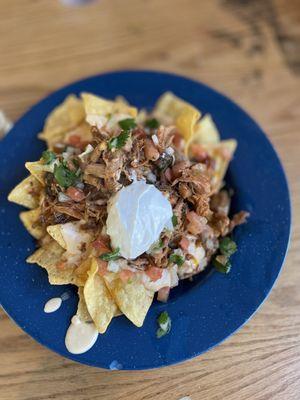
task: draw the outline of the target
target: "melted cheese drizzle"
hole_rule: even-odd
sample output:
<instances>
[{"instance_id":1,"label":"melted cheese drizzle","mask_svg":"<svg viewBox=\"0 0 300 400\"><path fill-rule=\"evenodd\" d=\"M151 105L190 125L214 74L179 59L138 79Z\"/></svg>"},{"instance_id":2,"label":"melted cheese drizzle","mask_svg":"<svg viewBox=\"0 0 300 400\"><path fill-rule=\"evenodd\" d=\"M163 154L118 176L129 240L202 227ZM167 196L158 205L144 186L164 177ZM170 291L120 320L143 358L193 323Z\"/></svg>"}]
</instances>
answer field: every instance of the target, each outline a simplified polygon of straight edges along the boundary
<instances>
[{"instance_id":1,"label":"melted cheese drizzle","mask_svg":"<svg viewBox=\"0 0 300 400\"><path fill-rule=\"evenodd\" d=\"M71 323L67 331L65 338L65 344L68 351L73 354L81 354L86 352L92 348L96 341L98 337L98 331L93 323L82 322L76 315L72 317Z\"/></svg>"}]
</instances>

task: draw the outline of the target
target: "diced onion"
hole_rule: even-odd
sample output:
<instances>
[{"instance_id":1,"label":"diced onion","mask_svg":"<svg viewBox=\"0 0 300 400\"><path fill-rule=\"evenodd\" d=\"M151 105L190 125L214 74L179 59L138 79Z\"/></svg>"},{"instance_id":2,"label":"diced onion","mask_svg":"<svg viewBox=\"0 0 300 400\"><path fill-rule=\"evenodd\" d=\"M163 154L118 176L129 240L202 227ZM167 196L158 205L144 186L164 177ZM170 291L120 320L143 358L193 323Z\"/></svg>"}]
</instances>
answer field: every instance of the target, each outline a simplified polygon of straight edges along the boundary
<instances>
[{"instance_id":1,"label":"diced onion","mask_svg":"<svg viewBox=\"0 0 300 400\"><path fill-rule=\"evenodd\" d=\"M118 261L112 260L111 259L108 263L107 269L108 271L116 273L119 272L120 268L120 263L119 265Z\"/></svg>"},{"instance_id":2,"label":"diced onion","mask_svg":"<svg viewBox=\"0 0 300 400\"><path fill-rule=\"evenodd\" d=\"M174 149L171 147L167 147L165 151L168 155L173 155L174 153Z\"/></svg>"},{"instance_id":3,"label":"diced onion","mask_svg":"<svg viewBox=\"0 0 300 400\"><path fill-rule=\"evenodd\" d=\"M83 182L79 182L76 184L76 188L80 189L84 189L84 183Z\"/></svg>"},{"instance_id":4,"label":"diced onion","mask_svg":"<svg viewBox=\"0 0 300 400\"><path fill-rule=\"evenodd\" d=\"M70 197L65 194L66 193L60 192L59 191L58 197L58 201L61 202L66 202L70 201Z\"/></svg>"},{"instance_id":5,"label":"diced onion","mask_svg":"<svg viewBox=\"0 0 300 400\"><path fill-rule=\"evenodd\" d=\"M155 135L155 134L151 136L152 140L155 145L158 145L159 143L159 141L157 135Z\"/></svg>"}]
</instances>

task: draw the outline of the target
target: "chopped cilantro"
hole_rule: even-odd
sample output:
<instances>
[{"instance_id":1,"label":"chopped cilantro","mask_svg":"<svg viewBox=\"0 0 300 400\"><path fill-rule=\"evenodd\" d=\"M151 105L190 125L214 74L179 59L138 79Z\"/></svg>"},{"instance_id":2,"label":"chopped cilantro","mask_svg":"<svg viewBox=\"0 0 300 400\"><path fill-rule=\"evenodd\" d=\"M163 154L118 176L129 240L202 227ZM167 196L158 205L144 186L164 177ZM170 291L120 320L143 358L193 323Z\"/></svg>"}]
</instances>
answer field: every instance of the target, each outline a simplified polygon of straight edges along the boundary
<instances>
[{"instance_id":1,"label":"chopped cilantro","mask_svg":"<svg viewBox=\"0 0 300 400\"><path fill-rule=\"evenodd\" d=\"M157 338L160 338L164 336L170 332L171 326L171 320L167 312L165 311L158 316L157 321L159 327L157 330L156 334Z\"/></svg>"},{"instance_id":2,"label":"chopped cilantro","mask_svg":"<svg viewBox=\"0 0 300 400\"><path fill-rule=\"evenodd\" d=\"M53 152L49 150L47 150L42 153L42 158L45 164L49 164L56 159L56 154Z\"/></svg>"},{"instance_id":3,"label":"chopped cilantro","mask_svg":"<svg viewBox=\"0 0 300 400\"><path fill-rule=\"evenodd\" d=\"M77 183L79 179L78 172L71 171L66 165L65 163L60 163L59 165L55 165L54 170L54 177L56 181L61 187L66 188L72 186ZM80 175L80 171L79 169L79 173Z\"/></svg>"},{"instance_id":4,"label":"chopped cilantro","mask_svg":"<svg viewBox=\"0 0 300 400\"><path fill-rule=\"evenodd\" d=\"M155 118L151 118L153 119L149 119L145 121L145 126L151 129L157 129L159 127L159 123L157 119Z\"/></svg>"},{"instance_id":5,"label":"chopped cilantro","mask_svg":"<svg viewBox=\"0 0 300 400\"><path fill-rule=\"evenodd\" d=\"M130 118L126 119L119 121L119 125L124 131L128 131L134 129L137 125L134 119L133 118Z\"/></svg>"},{"instance_id":6,"label":"chopped cilantro","mask_svg":"<svg viewBox=\"0 0 300 400\"><path fill-rule=\"evenodd\" d=\"M220 247L220 252L225 256L229 257L237 251L237 246L235 242L231 239L228 237L223 237L225 238L221 239L219 249Z\"/></svg>"},{"instance_id":7,"label":"chopped cilantro","mask_svg":"<svg viewBox=\"0 0 300 400\"><path fill-rule=\"evenodd\" d=\"M161 313L158 318L157 321L159 325L165 325L168 321L169 317L167 312L165 311Z\"/></svg>"},{"instance_id":8,"label":"chopped cilantro","mask_svg":"<svg viewBox=\"0 0 300 400\"><path fill-rule=\"evenodd\" d=\"M183 256L182 256L174 253L170 255L169 260L174 263L178 265L178 266L182 266L184 264L185 260Z\"/></svg>"},{"instance_id":9,"label":"chopped cilantro","mask_svg":"<svg viewBox=\"0 0 300 400\"><path fill-rule=\"evenodd\" d=\"M120 256L120 250L121 249L117 248L111 252L105 253L101 255L100 256L99 258L104 261L112 261L118 259Z\"/></svg>"},{"instance_id":10,"label":"chopped cilantro","mask_svg":"<svg viewBox=\"0 0 300 400\"><path fill-rule=\"evenodd\" d=\"M228 274L230 272L231 268L231 264L229 260L227 258L224 264L219 261L215 258L213 260L213 264L217 271L224 274Z\"/></svg>"},{"instance_id":11,"label":"chopped cilantro","mask_svg":"<svg viewBox=\"0 0 300 400\"><path fill-rule=\"evenodd\" d=\"M173 213L172 220L173 227L176 227L178 224L178 219L176 215L174 214Z\"/></svg>"},{"instance_id":12,"label":"chopped cilantro","mask_svg":"<svg viewBox=\"0 0 300 400\"><path fill-rule=\"evenodd\" d=\"M111 150L115 148L118 149L122 148L126 143L130 135L129 131L122 131L118 136L113 138L109 140L108 145L109 150Z\"/></svg>"}]
</instances>

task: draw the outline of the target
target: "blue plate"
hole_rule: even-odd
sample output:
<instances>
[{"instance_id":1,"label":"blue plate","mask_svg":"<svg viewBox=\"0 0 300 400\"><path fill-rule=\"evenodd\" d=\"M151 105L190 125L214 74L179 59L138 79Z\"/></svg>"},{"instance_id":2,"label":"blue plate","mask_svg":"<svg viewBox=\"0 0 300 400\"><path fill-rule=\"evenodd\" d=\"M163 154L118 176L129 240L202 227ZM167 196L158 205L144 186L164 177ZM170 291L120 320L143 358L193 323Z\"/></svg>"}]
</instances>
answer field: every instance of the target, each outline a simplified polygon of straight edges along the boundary
<instances>
[{"instance_id":1,"label":"blue plate","mask_svg":"<svg viewBox=\"0 0 300 400\"><path fill-rule=\"evenodd\" d=\"M135 370L161 367L187 360L204 352L221 342L244 324L266 299L280 271L288 246L291 222L290 201L287 183L281 164L272 146L260 128L246 113L230 100L207 86L186 78L166 73L146 71L127 71L109 73L89 78L72 84L52 94L37 104L20 119L9 134L0 144L0 185L1 189L0 252L1 261L0 300L4 309L21 328L39 342L57 353L79 362L103 368ZM35 242L22 226L18 216L22 208L7 201L7 194L27 173L24 167L25 161L38 159L45 145L37 139L37 133L41 131L46 117L53 108L64 100L68 94L89 91L108 98L121 94L138 107L151 108L162 93L170 90L196 106L205 113L211 113L221 133L222 139L235 138L238 142L238 148L227 175L227 183L236 190L232 210L248 210L252 214L248 223L237 228L234 235L238 245L238 251L233 257L231 274L223 275L209 268L192 282L182 282L177 289L172 290L169 302L165 304L154 302L142 328L136 328L124 317L115 318L105 335L100 335L96 344L91 350L81 355L72 355L65 349L64 338L71 316L75 313L77 302L76 288L72 286L51 286L48 282L46 272L37 266L26 264L25 259L35 248ZM158 341L156 337L156 318L163 310L167 310L172 319L171 333ZM48 314L43 313L43 305L49 298L60 295L67 291L70 296L56 313Z\"/></svg>"}]
</instances>

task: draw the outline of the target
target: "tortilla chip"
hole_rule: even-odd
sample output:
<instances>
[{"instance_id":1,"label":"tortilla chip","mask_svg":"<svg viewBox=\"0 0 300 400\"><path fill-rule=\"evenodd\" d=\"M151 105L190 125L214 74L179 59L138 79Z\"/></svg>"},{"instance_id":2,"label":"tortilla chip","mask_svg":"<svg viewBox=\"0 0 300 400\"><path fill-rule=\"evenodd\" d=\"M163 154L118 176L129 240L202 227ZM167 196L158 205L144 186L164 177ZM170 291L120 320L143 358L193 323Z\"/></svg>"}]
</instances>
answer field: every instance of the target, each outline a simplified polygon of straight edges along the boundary
<instances>
[{"instance_id":1,"label":"tortilla chip","mask_svg":"<svg viewBox=\"0 0 300 400\"><path fill-rule=\"evenodd\" d=\"M38 208L29 211L25 211L20 213L20 218L23 223L25 227L32 236L37 239L41 239L46 233L46 230L44 226L42 226L39 219L41 214L41 210L38 206Z\"/></svg>"},{"instance_id":2,"label":"tortilla chip","mask_svg":"<svg viewBox=\"0 0 300 400\"><path fill-rule=\"evenodd\" d=\"M8 200L28 208L31 209L37 208L39 205L39 200L42 187L40 183L34 176L30 175L19 183L10 193L8 196Z\"/></svg>"},{"instance_id":3,"label":"tortilla chip","mask_svg":"<svg viewBox=\"0 0 300 400\"><path fill-rule=\"evenodd\" d=\"M45 184L45 176L46 172L53 172L53 166L44 164L43 162L39 160L40 161L30 162L26 162L25 165L26 169L44 186Z\"/></svg>"},{"instance_id":4,"label":"tortilla chip","mask_svg":"<svg viewBox=\"0 0 300 400\"><path fill-rule=\"evenodd\" d=\"M218 143L220 140L220 136L217 128L210 114L206 114L196 125L195 128L194 133L191 138L192 141L198 143L203 144Z\"/></svg>"},{"instance_id":5,"label":"tortilla chip","mask_svg":"<svg viewBox=\"0 0 300 400\"><path fill-rule=\"evenodd\" d=\"M127 114L135 118L137 115L137 109L128 105L122 101L110 101L95 95L88 93L81 93L81 95L84 105L86 115L94 115L107 117L107 115L118 113Z\"/></svg>"},{"instance_id":6,"label":"tortilla chip","mask_svg":"<svg viewBox=\"0 0 300 400\"><path fill-rule=\"evenodd\" d=\"M237 146L237 141L233 139L229 139L220 142L216 144L212 143L208 144L202 144L203 148L215 161L215 171L211 180L212 189L213 193L218 192L223 184L223 180L227 171L230 162L233 156Z\"/></svg>"},{"instance_id":7,"label":"tortilla chip","mask_svg":"<svg viewBox=\"0 0 300 400\"><path fill-rule=\"evenodd\" d=\"M155 106L154 112L154 116L158 118L159 121L165 124L175 124L179 131L187 142L194 133L195 126L201 115L200 111L190 104L179 98L170 92L166 92L159 98Z\"/></svg>"},{"instance_id":8,"label":"tortilla chip","mask_svg":"<svg viewBox=\"0 0 300 400\"><path fill-rule=\"evenodd\" d=\"M115 101L116 103L120 103L127 106L130 106L129 102L127 100L124 96L120 95L119 95L115 97Z\"/></svg>"},{"instance_id":9,"label":"tortilla chip","mask_svg":"<svg viewBox=\"0 0 300 400\"><path fill-rule=\"evenodd\" d=\"M92 142L93 138L93 136L91 132L91 128L89 124L87 122L83 121L79 126L74 129L70 131L66 132L65 136L63 139L64 142L68 143L68 139L69 137L74 135L78 136L81 140L82 142L86 142L88 143Z\"/></svg>"},{"instance_id":10,"label":"tortilla chip","mask_svg":"<svg viewBox=\"0 0 300 400\"><path fill-rule=\"evenodd\" d=\"M84 223L84 221L80 221L68 222L64 224L51 225L47 227L47 231L52 238L58 242L60 246L67 250L69 254L77 254L82 253L82 246L90 243L93 238L90 232L81 229L81 227Z\"/></svg>"},{"instance_id":11,"label":"tortilla chip","mask_svg":"<svg viewBox=\"0 0 300 400\"><path fill-rule=\"evenodd\" d=\"M91 258L91 267L88 273L88 278L85 284L84 289L84 297L86 302L87 308L94 322L97 329L100 333L104 333L117 310L117 307L105 283L103 278L98 274L98 266L96 258Z\"/></svg>"},{"instance_id":12,"label":"tortilla chip","mask_svg":"<svg viewBox=\"0 0 300 400\"><path fill-rule=\"evenodd\" d=\"M91 258L87 258L89 259L86 259L77 267L75 271L76 277L76 285L79 286L84 286L88 277L88 271L90 270L91 266Z\"/></svg>"},{"instance_id":13,"label":"tortilla chip","mask_svg":"<svg viewBox=\"0 0 300 400\"><path fill-rule=\"evenodd\" d=\"M137 275L128 282L124 282L117 276L119 274L111 273L104 276L104 280L121 312L138 327L142 326L147 313L153 301L154 293L147 290L139 280Z\"/></svg>"},{"instance_id":14,"label":"tortilla chip","mask_svg":"<svg viewBox=\"0 0 300 400\"><path fill-rule=\"evenodd\" d=\"M47 231L48 233L61 247L66 250L67 248L66 244L61 231L61 224L56 224L58 225L51 225L47 227Z\"/></svg>"},{"instance_id":15,"label":"tortilla chip","mask_svg":"<svg viewBox=\"0 0 300 400\"><path fill-rule=\"evenodd\" d=\"M92 318L89 313L87 308L85 300L83 291L83 287L79 287L78 290L78 291L79 300L76 314L82 322L92 322Z\"/></svg>"},{"instance_id":16,"label":"tortilla chip","mask_svg":"<svg viewBox=\"0 0 300 400\"><path fill-rule=\"evenodd\" d=\"M50 284L57 285L61 285L65 284L74 283L75 278L74 271L75 267L66 267L62 269L57 268L57 263L61 260L63 255L65 251L56 241L52 240L52 241L46 244L42 247L35 251L32 255L28 257L26 261L29 263L35 263L42 267L46 269L48 273L48 277Z\"/></svg>"},{"instance_id":17,"label":"tortilla chip","mask_svg":"<svg viewBox=\"0 0 300 400\"><path fill-rule=\"evenodd\" d=\"M74 95L69 95L66 99L49 114L46 120L44 128L44 135L49 137L57 134L64 133L74 128L80 124L84 119L85 115L82 100L78 98Z\"/></svg>"}]
</instances>

